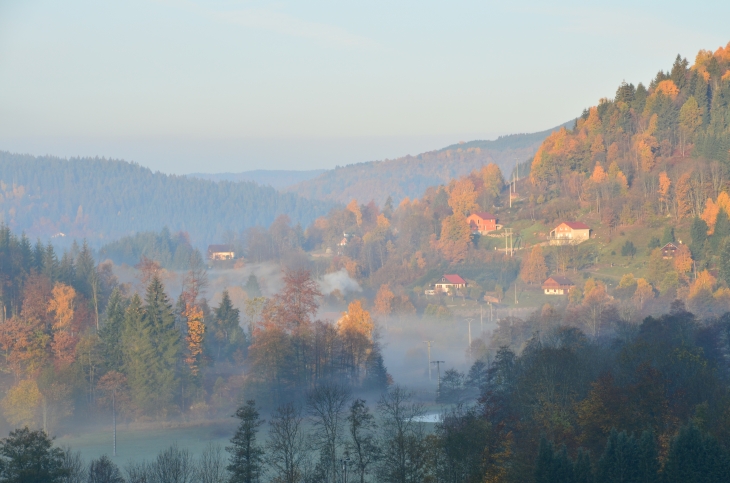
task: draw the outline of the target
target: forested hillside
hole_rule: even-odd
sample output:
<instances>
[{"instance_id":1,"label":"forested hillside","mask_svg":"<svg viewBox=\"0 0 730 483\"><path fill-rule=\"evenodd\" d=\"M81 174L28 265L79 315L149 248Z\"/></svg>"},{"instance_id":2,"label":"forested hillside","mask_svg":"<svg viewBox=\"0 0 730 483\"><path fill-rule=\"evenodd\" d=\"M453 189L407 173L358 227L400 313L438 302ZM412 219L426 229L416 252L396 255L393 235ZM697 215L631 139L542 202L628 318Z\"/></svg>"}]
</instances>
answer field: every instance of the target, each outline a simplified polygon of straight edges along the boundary
<instances>
[{"instance_id":1,"label":"forested hillside","mask_svg":"<svg viewBox=\"0 0 730 483\"><path fill-rule=\"evenodd\" d=\"M2 209L2 221L17 231L24 231L31 237L47 237L59 233L76 238L87 238L92 245L139 231L156 230L167 225L172 232L183 231L189 234L193 245L200 246L221 240L227 231L239 231L255 225L269 225L279 214L286 214L296 223L306 224L328 211L332 204L320 201L309 201L291 193L283 194L270 187L262 187L250 182L216 182L159 173L129 162L96 158L63 159L55 157L37 157L0 152L0 197Z\"/></svg>"},{"instance_id":2,"label":"forested hillside","mask_svg":"<svg viewBox=\"0 0 730 483\"><path fill-rule=\"evenodd\" d=\"M214 181L227 181L236 182L243 181L254 182L261 185L270 186L277 189L281 189L308 180L315 178L327 170L321 169L316 170L254 170L235 173L193 173L186 176Z\"/></svg>"},{"instance_id":3,"label":"forested hillside","mask_svg":"<svg viewBox=\"0 0 730 483\"><path fill-rule=\"evenodd\" d=\"M312 199L332 200L346 203L354 199L364 202L372 200L381 205L390 197L397 203L405 197L416 198L421 196L429 186L433 186L448 182L452 179L463 176L488 163L494 163L509 174L516 163L532 157L544 139L563 125L553 129L531 134L514 134L487 141L475 141L449 146L440 150L424 153L414 156L409 155L397 159L359 163L337 168L326 172L314 179L302 182L287 190Z\"/></svg>"}]
</instances>

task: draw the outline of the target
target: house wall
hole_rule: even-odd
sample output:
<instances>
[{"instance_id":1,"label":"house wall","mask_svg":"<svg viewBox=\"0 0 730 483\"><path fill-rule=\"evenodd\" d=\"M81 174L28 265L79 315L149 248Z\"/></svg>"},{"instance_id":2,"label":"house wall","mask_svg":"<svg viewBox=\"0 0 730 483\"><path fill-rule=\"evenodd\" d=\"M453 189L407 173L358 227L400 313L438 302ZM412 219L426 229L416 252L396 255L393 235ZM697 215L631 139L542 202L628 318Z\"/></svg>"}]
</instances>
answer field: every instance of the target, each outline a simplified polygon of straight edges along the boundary
<instances>
[{"instance_id":1,"label":"house wall","mask_svg":"<svg viewBox=\"0 0 730 483\"><path fill-rule=\"evenodd\" d=\"M491 219L485 220L476 215L471 215L467 218L467 222L472 223L476 226L477 231L486 233L487 232L496 230L496 219Z\"/></svg>"}]
</instances>

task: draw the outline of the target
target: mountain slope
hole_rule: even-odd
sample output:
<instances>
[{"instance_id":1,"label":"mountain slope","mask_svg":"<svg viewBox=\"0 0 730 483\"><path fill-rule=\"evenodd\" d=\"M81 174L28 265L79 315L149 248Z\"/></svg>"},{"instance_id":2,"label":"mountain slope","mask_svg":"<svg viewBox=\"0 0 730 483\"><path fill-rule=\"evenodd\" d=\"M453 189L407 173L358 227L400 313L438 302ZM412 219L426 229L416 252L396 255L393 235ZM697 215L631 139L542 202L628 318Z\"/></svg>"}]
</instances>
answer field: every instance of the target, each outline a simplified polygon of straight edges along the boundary
<instances>
[{"instance_id":1,"label":"mountain slope","mask_svg":"<svg viewBox=\"0 0 730 483\"><path fill-rule=\"evenodd\" d=\"M256 183L265 186L270 186L276 189L281 189L305 181L315 178L327 171L321 168L317 170L254 170L235 173L192 173L187 176L214 181L229 181L234 182L247 181Z\"/></svg>"},{"instance_id":2,"label":"mountain slope","mask_svg":"<svg viewBox=\"0 0 730 483\"><path fill-rule=\"evenodd\" d=\"M482 140L459 144L414 156L407 156L391 160L375 161L353 164L328 171L313 179L293 185L286 190L308 198L337 201L345 203L353 199L364 201L374 200L381 205L390 195L396 203L405 197L414 198L421 196L428 187L445 183L452 179L465 175L487 163L494 162L506 173L510 173L515 164L533 156L544 139L553 132L565 126L573 127L574 121L565 124L552 129L536 133L503 136L495 140Z\"/></svg>"},{"instance_id":3,"label":"mountain slope","mask_svg":"<svg viewBox=\"0 0 730 483\"><path fill-rule=\"evenodd\" d=\"M0 205L2 220L16 231L24 231L31 237L48 237L60 232L75 238L87 237L92 244L140 231L156 230L165 225L173 232L181 230L189 233L192 243L198 246L221 240L226 232L238 232L254 225L269 225L279 214L287 214L294 223L307 224L330 209L331 203L307 200L291 193L280 193L270 187L263 187L251 182L217 182L159 173L129 162L94 158L63 159L55 157L37 157L0 152Z\"/></svg>"}]
</instances>

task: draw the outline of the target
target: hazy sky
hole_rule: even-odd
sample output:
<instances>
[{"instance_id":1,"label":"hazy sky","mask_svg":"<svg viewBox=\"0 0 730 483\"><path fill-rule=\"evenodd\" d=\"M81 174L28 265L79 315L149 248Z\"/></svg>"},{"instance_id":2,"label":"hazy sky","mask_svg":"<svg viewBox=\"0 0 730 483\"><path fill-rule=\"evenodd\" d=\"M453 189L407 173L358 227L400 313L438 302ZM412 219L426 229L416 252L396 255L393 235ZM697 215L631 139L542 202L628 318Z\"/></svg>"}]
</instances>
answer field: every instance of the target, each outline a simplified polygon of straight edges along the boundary
<instances>
[{"instance_id":1,"label":"hazy sky","mask_svg":"<svg viewBox=\"0 0 730 483\"><path fill-rule=\"evenodd\" d=\"M621 80L648 82L659 69L668 69L678 52L692 60L699 49L714 49L730 41L730 2L628 1L592 2L498 1L206 1L172 0L80 1L0 0L0 150L69 156L96 155L128 159L161 171L178 173L236 171L252 169L308 169L413 154L459 141L547 129L577 116L583 108L613 94Z\"/></svg>"}]
</instances>

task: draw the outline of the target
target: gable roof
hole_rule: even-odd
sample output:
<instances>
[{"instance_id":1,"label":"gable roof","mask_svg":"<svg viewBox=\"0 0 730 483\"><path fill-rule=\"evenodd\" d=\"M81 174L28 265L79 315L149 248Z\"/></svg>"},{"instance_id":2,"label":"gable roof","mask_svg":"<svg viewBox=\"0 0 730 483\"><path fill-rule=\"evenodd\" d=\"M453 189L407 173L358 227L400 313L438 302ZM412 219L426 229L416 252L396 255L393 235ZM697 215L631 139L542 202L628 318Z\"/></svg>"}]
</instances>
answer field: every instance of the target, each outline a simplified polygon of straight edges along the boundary
<instances>
[{"instance_id":1,"label":"gable roof","mask_svg":"<svg viewBox=\"0 0 730 483\"><path fill-rule=\"evenodd\" d=\"M569 279L565 277L559 276L550 276L544 283L543 281L543 285L545 285L551 280L561 286L575 286L575 284Z\"/></svg>"},{"instance_id":2,"label":"gable roof","mask_svg":"<svg viewBox=\"0 0 730 483\"><path fill-rule=\"evenodd\" d=\"M581 222L564 222L560 224L563 224L573 229L591 229L587 225Z\"/></svg>"},{"instance_id":3,"label":"gable roof","mask_svg":"<svg viewBox=\"0 0 730 483\"><path fill-rule=\"evenodd\" d=\"M231 246L227 245L220 244L218 245L209 245L208 248L208 253L230 252L234 251L233 250Z\"/></svg>"},{"instance_id":4,"label":"gable roof","mask_svg":"<svg viewBox=\"0 0 730 483\"><path fill-rule=\"evenodd\" d=\"M470 215L471 216L476 216L482 219L487 220L496 220L496 216L490 213L481 211L483 212L475 212Z\"/></svg>"},{"instance_id":5,"label":"gable roof","mask_svg":"<svg viewBox=\"0 0 730 483\"><path fill-rule=\"evenodd\" d=\"M675 244L670 242L670 243L665 244L662 248L662 250L673 249L677 250L678 248Z\"/></svg>"},{"instance_id":6,"label":"gable roof","mask_svg":"<svg viewBox=\"0 0 730 483\"><path fill-rule=\"evenodd\" d=\"M445 278L449 283L454 284L466 284L466 282L463 278L456 274L447 274L443 275L444 280Z\"/></svg>"}]
</instances>

